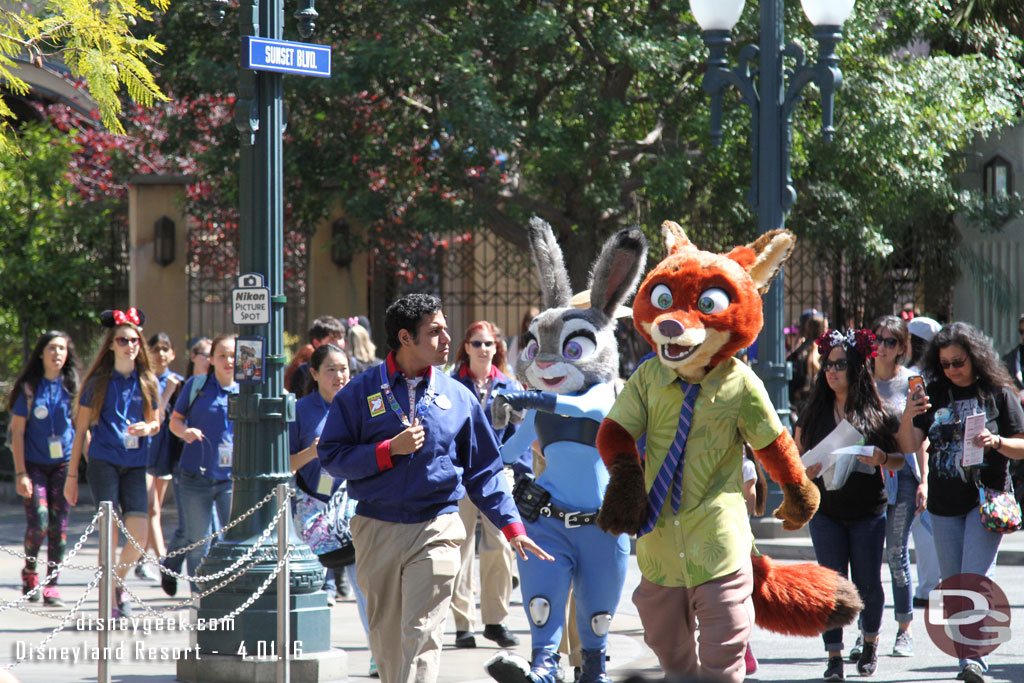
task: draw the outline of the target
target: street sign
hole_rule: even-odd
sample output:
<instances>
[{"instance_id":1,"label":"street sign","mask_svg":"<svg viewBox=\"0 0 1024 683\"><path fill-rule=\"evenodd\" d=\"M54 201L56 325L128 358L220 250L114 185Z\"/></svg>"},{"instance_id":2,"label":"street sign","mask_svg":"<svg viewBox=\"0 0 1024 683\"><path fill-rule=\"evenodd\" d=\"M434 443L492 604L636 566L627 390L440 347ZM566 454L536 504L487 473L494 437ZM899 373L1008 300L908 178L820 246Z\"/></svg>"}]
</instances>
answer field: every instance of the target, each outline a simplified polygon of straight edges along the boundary
<instances>
[{"instance_id":1,"label":"street sign","mask_svg":"<svg viewBox=\"0 0 1024 683\"><path fill-rule=\"evenodd\" d=\"M268 288L264 287L264 279L262 275L257 273L239 275L237 288L232 289L232 324L237 325L262 325L270 323L270 293Z\"/></svg>"},{"instance_id":2,"label":"street sign","mask_svg":"<svg viewBox=\"0 0 1024 683\"><path fill-rule=\"evenodd\" d=\"M244 36L242 54L243 68L320 77L331 77L331 48L327 46L273 39L258 38L253 36Z\"/></svg>"}]
</instances>

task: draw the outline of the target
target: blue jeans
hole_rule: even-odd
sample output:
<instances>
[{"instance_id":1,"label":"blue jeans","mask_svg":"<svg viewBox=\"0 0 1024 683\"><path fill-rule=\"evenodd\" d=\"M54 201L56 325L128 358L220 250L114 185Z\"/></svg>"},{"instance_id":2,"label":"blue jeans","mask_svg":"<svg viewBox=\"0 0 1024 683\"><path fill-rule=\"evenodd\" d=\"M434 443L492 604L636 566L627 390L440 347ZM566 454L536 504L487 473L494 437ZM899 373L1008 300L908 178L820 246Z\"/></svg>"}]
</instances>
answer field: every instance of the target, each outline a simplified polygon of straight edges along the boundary
<instances>
[{"instance_id":1,"label":"blue jeans","mask_svg":"<svg viewBox=\"0 0 1024 683\"><path fill-rule=\"evenodd\" d=\"M989 531L982 526L978 509L976 506L965 515L949 517L932 514L931 521L942 580L961 573L971 573L991 577L1002 536L998 533ZM961 670L967 662L972 661L980 665L984 671L988 670L986 657L958 659Z\"/></svg>"},{"instance_id":2,"label":"blue jeans","mask_svg":"<svg viewBox=\"0 0 1024 683\"><path fill-rule=\"evenodd\" d=\"M896 472L898 484L895 504L888 505L886 515L886 556L892 580L894 609L896 621L901 624L910 623L913 619L913 585L910 572L909 539L916 512L916 494L919 481L905 466Z\"/></svg>"},{"instance_id":3,"label":"blue jeans","mask_svg":"<svg viewBox=\"0 0 1024 683\"><path fill-rule=\"evenodd\" d=\"M186 546L184 531L184 515L182 506L180 489L181 471L176 468L172 475L172 481L173 493L178 516L177 525L170 539L167 543L166 549L168 554L178 550ZM163 562L164 566L176 572L180 573L185 559L185 554L180 554Z\"/></svg>"},{"instance_id":4,"label":"blue jeans","mask_svg":"<svg viewBox=\"0 0 1024 683\"><path fill-rule=\"evenodd\" d=\"M861 614L861 625L865 638L874 638L880 631L884 606L884 594L881 578L881 568L885 536L886 516L882 515L851 520L843 520L818 512L810 521L809 527L812 541L818 563L837 572L844 577L850 577L860 594L865 606ZM824 632L823 639L826 651L834 652L843 650L843 633L841 627Z\"/></svg>"},{"instance_id":5,"label":"blue jeans","mask_svg":"<svg viewBox=\"0 0 1024 683\"><path fill-rule=\"evenodd\" d=\"M179 488L184 516L184 529L186 545L191 545L213 532L214 506L219 521L223 524L229 520L232 485L231 480L217 480L182 470ZM189 574L194 576L203 559L208 553L212 542L208 541L186 553Z\"/></svg>"},{"instance_id":6,"label":"blue jeans","mask_svg":"<svg viewBox=\"0 0 1024 683\"><path fill-rule=\"evenodd\" d=\"M112 501L116 510L119 505L121 517L133 516L147 518L149 514L145 466L133 467L115 465L108 461L93 457L88 459L87 469L88 481L91 491L96 502Z\"/></svg>"}]
</instances>

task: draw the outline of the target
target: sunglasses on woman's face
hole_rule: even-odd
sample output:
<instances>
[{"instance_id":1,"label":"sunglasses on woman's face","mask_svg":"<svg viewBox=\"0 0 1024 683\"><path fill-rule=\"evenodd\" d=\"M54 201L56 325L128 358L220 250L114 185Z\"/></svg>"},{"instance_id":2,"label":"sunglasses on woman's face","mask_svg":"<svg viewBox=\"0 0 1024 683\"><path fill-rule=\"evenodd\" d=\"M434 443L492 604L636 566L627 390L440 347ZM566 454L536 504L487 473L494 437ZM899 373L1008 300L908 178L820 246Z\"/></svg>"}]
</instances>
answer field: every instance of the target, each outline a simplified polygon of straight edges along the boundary
<instances>
[{"instance_id":1,"label":"sunglasses on woman's face","mask_svg":"<svg viewBox=\"0 0 1024 683\"><path fill-rule=\"evenodd\" d=\"M840 372L846 372L848 365L847 359L839 359L832 361L824 361L821 366L823 371L827 372L833 369Z\"/></svg>"},{"instance_id":2,"label":"sunglasses on woman's face","mask_svg":"<svg viewBox=\"0 0 1024 683\"><path fill-rule=\"evenodd\" d=\"M140 345L140 338L136 337L117 337L113 340L121 347L126 347L130 345Z\"/></svg>"},{"instance_id":3,"label":"sunglasses on woman's face","mask_svg":"<svg viewBox=\"0 0 1024 683\"><path fill-rule=\"evenodd\" d=\"M471 346L478 349L482 347L485 348L491 348L496 343L493 341L481 341L476 340L469 342Z\"/></svg>"},{"instance_id":4,"label":"sunglasses on woman's face","mask_svg":"<svg viewBox=\"0 0 1024 683\"><path fill-rule=\"evenodd\" d=\"M894 337L878 337L877 340L880 344L886 347L886 348L893 349L897 347L899 343L898 339Z\"/></svg>"},{"instance_id":5,"label":"sunglasses on woman's face","mask_svg":"<svg viewBox=\"0 0 1024 683\"><path fill-rule=\"evenodd\" d=\"M960 369L964 366L968 359L966 357L951 361L940 361L940 365L943 370L947 370L951 367L956 369Z\"/></svg>"}]
</instances>

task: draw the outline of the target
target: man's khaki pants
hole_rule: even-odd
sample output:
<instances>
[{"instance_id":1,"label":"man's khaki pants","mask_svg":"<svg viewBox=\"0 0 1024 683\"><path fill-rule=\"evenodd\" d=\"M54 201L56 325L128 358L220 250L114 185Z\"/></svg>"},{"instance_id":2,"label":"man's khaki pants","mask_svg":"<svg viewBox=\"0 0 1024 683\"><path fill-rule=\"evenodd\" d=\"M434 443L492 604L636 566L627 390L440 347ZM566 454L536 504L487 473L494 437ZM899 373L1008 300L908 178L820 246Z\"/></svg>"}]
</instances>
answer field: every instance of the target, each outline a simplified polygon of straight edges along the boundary
<instances>
[{"instance_id":1,"label":"man's khaki pants","mask_svg":"<svg viewBox=\"0 0 1024 683\"><path fill-rule=\"evenodd\" d=\"M383 683L434 683L438 675L444 623L460 563L459 547L465 539L464 527L458 515L450 512L423 523L407 524L386 522L357 515L352 520L351 527L356 554L356 580L365 595L371 650Z\"/></svg>"},{"instance_id":2,"label":"man's khaki pants","mask_svg":"<svg viewBox=\"0 0 1024 683\"><path fill-rule=\"evenodd\" d=\"M512 588L512 575L514 551L506 541L502 532L486 517L482 517L480 541L479 545L481 594L481 616L484 624L503 624L508 617ZM473 562L478 509L467 497L459 500L459 514L466 533L466 540L461 547L461 566L456 579L451 606L457 631L474 632L474 615L475 611Z\"/></svg>"}]
</instances>

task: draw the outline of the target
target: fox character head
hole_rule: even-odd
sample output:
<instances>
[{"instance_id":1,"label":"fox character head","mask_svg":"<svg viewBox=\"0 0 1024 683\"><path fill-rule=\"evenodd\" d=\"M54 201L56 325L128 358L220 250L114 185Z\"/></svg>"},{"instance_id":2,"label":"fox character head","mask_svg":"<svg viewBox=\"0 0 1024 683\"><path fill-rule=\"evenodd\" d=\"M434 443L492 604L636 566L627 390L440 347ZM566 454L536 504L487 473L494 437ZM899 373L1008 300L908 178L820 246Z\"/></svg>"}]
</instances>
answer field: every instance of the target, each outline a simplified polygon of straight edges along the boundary
<instances>
[{"instance_id":1,"label":"fox character head","mask_svg":"<svg viewBox=\"0 0 1024 683\"><path fill-rule=\"evenodd\" d=\"M689 382L701 381L709 370L754 341L763 325L761 294L766 292L777 271L789 257L795 244L795 237L787 230L771 230L749 245L737 247L726 254L717 254L701 250L691 243L680 226L672 221L662 223L662 234L668 255L648 273L637 292L633 305L635 327L656 352L660 362Z\"/></svg>"},{"instance_id":2,"label":"fox character head","mask_svg":"<svg viewBox=\"0 0 1024 683\"><path fill-rule=\"evenodd\" d=\"M530 220L529 234L531 251L538 273L544 310L531 322L522 340L522 351L514 361L517 378L529 388L560 394L569 394L615 379L618 367L618 348L614 333L615 311L633 292L646 262L647 240L639 228L623 229L611 236L604 244L590 274L590 308L580 309L571 305L572 291L560 248L549 225L539 218Z\"/></svg>"}]
</instances>

